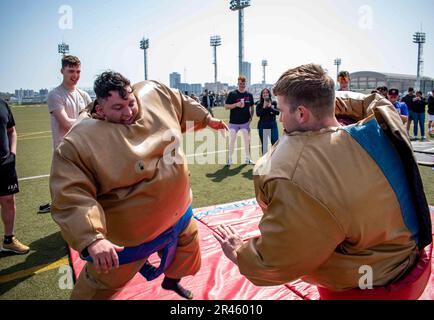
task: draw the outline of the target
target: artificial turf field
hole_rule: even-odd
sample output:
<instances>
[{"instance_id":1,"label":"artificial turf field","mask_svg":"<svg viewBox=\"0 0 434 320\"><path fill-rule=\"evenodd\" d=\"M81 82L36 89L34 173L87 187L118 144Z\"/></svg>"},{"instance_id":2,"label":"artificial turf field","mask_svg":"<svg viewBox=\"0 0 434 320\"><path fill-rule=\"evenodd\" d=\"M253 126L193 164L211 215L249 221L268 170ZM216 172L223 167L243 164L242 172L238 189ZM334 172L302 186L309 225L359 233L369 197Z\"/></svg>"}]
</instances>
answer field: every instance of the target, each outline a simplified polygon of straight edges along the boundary
<instances>
[{"instance_id":1,"label":"artificial turf field","mask_svg":"<svg viewBox=\"0 0 434 320\"><path fill-rule=\"evenodd\" d=\"M15 118L18 136L17 159L17 172L20 179L20 191L16 197L17 201L16 234L21 241L31 247L29 255L18 256L0 252L0 300L13 299L68 299L71 290L65 287L65 277L69 274L64 266L69 264L66 245L61 236L58 228L51 218L51 214L37 214L39 205L50 201L48 182L52 153L51 131L47 105L39 106L17 106L11 108ZM213 159L216 164L197 164L205 159L200 155L205 151L203 141L207 140L199 135L200 140L192 144L188 142L183 143L190 162L195 159L196 163L189 164L191 185L193 192L193 208L201 207L247 199L254 197L252 166L241 165L233 165L229 168L224 166L228 141L215 152L208 153L209 159ZM430 168L420 167L428 202L434 205L434 184L432 180L434 173ZM256 131L252 131L251 155L255 161L259 154L259 138ZM229 112L218 106L214 110L215 116L228 122ZM239 149L238 154L238 163L242 163L241 153ZM251 128L256 128L256 116ZM237 147L241 148L241 139L239 138ZM210 137L217 137L216 133L211 133ZM0 230L3 235L3 225Z\"/></svg>"}]
</instances>

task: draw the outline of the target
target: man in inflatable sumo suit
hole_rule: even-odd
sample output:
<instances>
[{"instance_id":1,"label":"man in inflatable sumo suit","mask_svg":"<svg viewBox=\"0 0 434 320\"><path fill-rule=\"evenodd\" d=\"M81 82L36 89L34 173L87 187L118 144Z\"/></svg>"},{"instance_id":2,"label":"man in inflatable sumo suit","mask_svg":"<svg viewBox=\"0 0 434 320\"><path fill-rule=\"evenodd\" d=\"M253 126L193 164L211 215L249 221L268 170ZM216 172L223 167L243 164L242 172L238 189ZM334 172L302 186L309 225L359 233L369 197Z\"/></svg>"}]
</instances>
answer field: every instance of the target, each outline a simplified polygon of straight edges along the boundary
<instances>
[{"instance_id":1,"label":"man in inflatable sumo suit","mask_svg":"<svg viewBox=\"0 0 434 320\"><path fill-rule=\"evenodd\" d=\"M197 226L192 216L191 204L192 199L186 158L179 146L181 134L189 128L189 121L196 131L208 126L216 130L228 130L225 123L210 116L208 111L192 99L155 81L145 81L131 87L130 82L119 73L105 72L96 79L94 88L97 98L80 117L80 121L70 130L53 155L50 183L52 199L52 216L61 229L63 236L70 246L79 252L88 262L79 277L71 295L71 299L112 299L138 271L149 281L165 273L162 288L175 291L184 298L192 299L192 293L179 284L182 277L196 274L200 267L201 260ZM162 259L158 269L147 261L148 256L157 251Z\"/></svg>"},{"instance_id":2,"label":"man in inflatable sumo suit","mask_svg":"<svg viewBox=\"0 0 434 320\"><path fill-rule=\"evenodd\" d=\"M423 261L425 269L417 288L404 288L393 297L387 293L377 298L384 299L394 298L415 299L419 297L426 285L430 272L424 248L432 242L430 215L420 176L406 129L394 107L384 98L376 94L368 96L347 92L339 93L335 100L334 82L319 65L309 64L286 71L274 86L274 93L278 98L285 135L256 165L254 181L256 198L264 213L259 225L261 236L244 243L234 229L226 225L218 226L215 234L228 258L238 265L240 272L256 285L263 286L283 284L300 278L317 286L322 299L346 299L350 290L354 299L366 299L368 293L377 293L376 288L391 286L406 278ZM337 120L334 113L358 120L358 124L342 127ZM372 270L372 284L362 282L366 287L359 286L364 270Z\"/></svg>"}]
</instances>

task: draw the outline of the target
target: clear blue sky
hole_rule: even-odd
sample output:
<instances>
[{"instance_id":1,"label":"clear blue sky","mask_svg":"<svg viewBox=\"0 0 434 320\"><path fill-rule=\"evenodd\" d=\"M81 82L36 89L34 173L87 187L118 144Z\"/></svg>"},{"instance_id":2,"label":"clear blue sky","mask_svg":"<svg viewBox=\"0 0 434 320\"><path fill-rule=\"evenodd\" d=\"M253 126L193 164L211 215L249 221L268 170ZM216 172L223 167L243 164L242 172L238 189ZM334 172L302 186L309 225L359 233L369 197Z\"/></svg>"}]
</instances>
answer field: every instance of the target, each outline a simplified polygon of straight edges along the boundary
<instances>
[{"instance_id":1,"label":"clear blue sky","mask_svg":"<svg viewBox=\"0 0 434 320\"><path fill-rule=\"evenodd\" d=\"M70 45L71 53L80 57L82 61L82 76L79 87L92 87L95 76L103 70L112 69L123 73L134 82L143 80L143 53L139 48L139 41L144 35L150 38L150 48L148 52L149 78L169 83L169 73L176 71L181 73L183 81L191 83L213 82L212 50L209 44L209 37L218 33L222 38L222 46L218 48L219 81L235 84L238 67L238 44L237 13L229 11L229 0L103 0L0 0L0 39L2 44L0 64L0 91L12 91L18 88L40 89L55 87L61 80L57 44L64 40ZM245 60L252 63L252 83L259 83L262 79L261 59L268 59L267 82L272 83L287 69L301 64L313 62L321 64L335 76L333 61L336 57L341 57L343 62L341 68L352 71L373 70L381 72L416 74L417 47L412 41L412 34L422 28L427 34L427 42L425 46L425 75L434 78L434 2L430 0L363 0L251 0L252 6L245 10ZM66 16L58 10L63 5L68 5L72 10L72 29L61 29L59 24Z\"/></svg>"}]
</instances>

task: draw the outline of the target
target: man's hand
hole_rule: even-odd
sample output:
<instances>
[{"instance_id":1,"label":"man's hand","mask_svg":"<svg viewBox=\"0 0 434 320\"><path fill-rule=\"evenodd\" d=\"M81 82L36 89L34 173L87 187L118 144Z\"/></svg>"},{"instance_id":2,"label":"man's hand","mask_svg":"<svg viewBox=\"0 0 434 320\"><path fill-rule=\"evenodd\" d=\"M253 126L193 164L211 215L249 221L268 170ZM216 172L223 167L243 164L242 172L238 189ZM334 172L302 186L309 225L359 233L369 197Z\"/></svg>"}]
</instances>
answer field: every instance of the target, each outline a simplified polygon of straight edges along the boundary
<instances>
[{"instance_id":1,"label":"man's hand","mask_svg":"<svg viewBox=\"0 0 434 320\"><path fill-rule=\"evenodd\" d=\"M238 234L231 226L221 225L215 230L214 237L218 240L222 247L223 251L227 258L237 265L237 255L236 251L243 245L243 240Z\"/></svg>"},{"instance_id":2,"label":"man's hand","mask_svg":"<svg viewBox=\"0 0 434 320\"><path fill-rule=\"evenodd\" d=\"M213 129L216 130L222 130L228 131L229 129L227 125L221 120L215 118L211 118L209 122L208 121L208 126Z\"/></svg>"},{"instance_id":3,"label":"man's hand","mask_svg":"<svg viewBox=\"0 0 434 320\"><path fill-rule=\"evenodd\" d=\"M124 247L118 246L105 239L101 239L94 242L87 248L89 254L93 260L94 267L97 273L108 273L112 269L119 267L119 259L117 253L123 251Z\"/></svg>"}]
</instances>

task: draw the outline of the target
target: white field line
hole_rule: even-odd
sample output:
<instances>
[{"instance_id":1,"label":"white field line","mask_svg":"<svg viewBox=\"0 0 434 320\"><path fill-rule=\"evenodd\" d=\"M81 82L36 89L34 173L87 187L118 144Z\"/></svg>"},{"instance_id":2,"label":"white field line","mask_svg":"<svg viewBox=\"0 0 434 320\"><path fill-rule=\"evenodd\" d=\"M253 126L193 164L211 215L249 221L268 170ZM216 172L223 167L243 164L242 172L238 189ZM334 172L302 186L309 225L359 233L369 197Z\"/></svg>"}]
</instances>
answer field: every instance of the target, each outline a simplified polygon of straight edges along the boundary
<instances>
[{"instance_id":1,"label":"white field line","mask_svg":"<svg viewBox=\"0 0 434 320\"><path fill-rule=\"evenodd\" d=\"M22 134L18 134L17 137L20 138L29 136L36 135L44 133L51 133L51 131L43 131L41 132L35 132Z\"/></svg>"},{"instance_id":2,"label":"white field line","mask_svg":"<svg viewBox=\"0 0 434 320\"><path fill-rule=\"evenodd\" d=\"M192 154L185 156L188 158L194 157L197 156L202 156L206 154L215 154L219 153L228 152L227 148L226 150L222 150L204 153L196 154ZM17 179L20 181L26 181L40 179L49 177L49 175L42 175L38 176L28 177ZM251 149L258 148L262 147L259 145L255 145L257 146L251 146ZM244 150L244 148L238 147L240 148L235 148L234 151Z\"/></svg>"}]
</instances>

